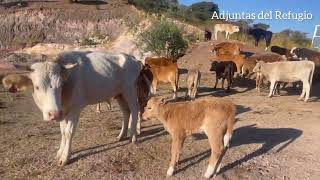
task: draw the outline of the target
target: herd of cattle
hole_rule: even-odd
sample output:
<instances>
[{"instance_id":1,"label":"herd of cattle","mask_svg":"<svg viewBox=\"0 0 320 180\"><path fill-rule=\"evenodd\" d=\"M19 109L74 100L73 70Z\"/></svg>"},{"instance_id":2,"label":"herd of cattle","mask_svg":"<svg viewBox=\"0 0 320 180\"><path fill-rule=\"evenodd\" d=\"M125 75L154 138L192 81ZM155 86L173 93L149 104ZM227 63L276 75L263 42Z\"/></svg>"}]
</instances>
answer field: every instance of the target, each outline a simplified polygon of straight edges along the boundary
<instances>
[{"instance_id":1,"label":"herd of cattle","mask_svg":"<svg viewBox=\"0 0 320 180\"><path fill-rule=\"evenodd\" d=\"M201 76L199 69L189 69L187 77L187 84L188 90L186 94L187 100L176 101L179 81L179 71L177 60L163 57L147 57L144 64L127 54L115 54L97 51L90 51L84 52L73 51L61 53L55 60L36 63L29 67L18 66L30 72L26 74L12 74L4 77L2 81L5 88L11 92L24 91L33 88L33 99L43 115L44 121L55 121L60 122L61 136L61 144L56 156L59 165L63 166L68 163L71 155L71 144L74 133L79 121L80 113L87 105L98 104L96 111L100 111L100 102L108 101L111 109L110 99L114 98L118 103L123 114L122 128L118 137L121 140L127 136L127 132L130 127L130 141L135 142L140 131L142 119L156 118L162 122L165 128L172 137L171 160L167 173L168 177L173 174L175 165L178 161L180 152L186 137L194 133L203 132L207 135L212 151L208 166L204 176L208 178L218 173L221 165L221 160L229 144L235 122L235 116L236 112L234 104L230 101L223 98L208 97L202 98L196 98ZM212 47L212 54L215 59L211 64L210 70L216 74L216 82L213 89L216 89L218 80L222 78L222 88L226 79L228 84L226 92L230 91L234 78L238 76L245 78L256 77L256 87L259 91L261 83L269 81L270 85L269 97L275 94L279 84L302 82L302 93L298 99L308 101L312 84L313 77L317 75L316 65L320 65L320 53L306 48L294 48L290 50L276 46L271 47L272 53L247 55L243 53L237 43L223 42ZM173 90L173 98L161 96L150 96L156 93L158 82L170 83Z\"/></svg>"}]
</instances>

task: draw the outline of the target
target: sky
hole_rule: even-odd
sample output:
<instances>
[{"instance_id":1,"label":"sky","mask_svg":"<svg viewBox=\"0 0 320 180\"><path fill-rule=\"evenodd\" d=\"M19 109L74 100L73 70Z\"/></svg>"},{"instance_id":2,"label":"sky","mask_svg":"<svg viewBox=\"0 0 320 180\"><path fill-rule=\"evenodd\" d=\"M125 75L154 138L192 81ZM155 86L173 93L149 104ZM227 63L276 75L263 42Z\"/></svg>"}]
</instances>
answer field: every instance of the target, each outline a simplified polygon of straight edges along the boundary
<instances>
[{"instance_id":1,"label":"sky","mask_svg":"<svg viewBox=\"0 0 320 180\"><path fill-rule=\"evenodd\" d=\"M223 11L227 11L230 13L243 13L241 12L258 14L262 11L272 11L274 16L272 20L265 20L255 19L254 23L262 22L270 25L270 30L274 32L279 32L285 29L289 28L293 30L297 30L308 33L308 37L313 37L314 30L316 25L320 25L320 0L211 0L215 3L218 4L220 12ZM304 11L312 14L312 19L300 22L296 20L279 20L275 19L275 11L281 11L282 13L286 13L290 11L294 13L304 13ZM203 0L179 0L179 4L190 5L193 3L200 2Z\"/></svg>"}]
</instances>

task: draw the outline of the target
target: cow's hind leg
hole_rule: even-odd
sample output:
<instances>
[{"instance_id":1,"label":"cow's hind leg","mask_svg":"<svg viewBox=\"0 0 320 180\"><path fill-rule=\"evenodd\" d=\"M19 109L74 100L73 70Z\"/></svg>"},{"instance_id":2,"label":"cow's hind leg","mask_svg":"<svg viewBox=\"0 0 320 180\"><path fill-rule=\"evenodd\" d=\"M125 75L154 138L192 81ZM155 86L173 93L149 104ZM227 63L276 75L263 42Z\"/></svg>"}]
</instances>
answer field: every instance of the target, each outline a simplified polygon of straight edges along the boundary
<instances>
[{"instance_id":1,"label":"cow's hind leg","mask_svg":"<svg viewBox=\"0 0 320 180\"><path fill-rule=\"evenodd\" d=\"M100 101L97 105L96 109L96 113L101 113L101 105Z\"/></svg>"},{"instance_id":2,"label":"cow's hind leg","mask_svg":"<svg viewBox=\"0 0 320 180\"><path fill-rule=\"evenodd\" d=\"M207 132L209 133L207 134L211 149L211 154L208 167L204 175L205 178L209 178L213 175L215 176L217 172L220 167L220 163L222 159L224 153L223 138L219 139L220 138L216 137L214 133Z\"/></svg>"},{"instance_id":3,"label":"cow's hind leg","mask_svg":"<svg viewBox=\"0 0 320 180\"><path fill-rule=\"evenodd\" d=\"M177 88L175 82L175 80L171 80L170 83L173 89L173 98L174 100L177 96ZM188 94L189 94L189 93L188 92Z\"/></svg>"},{"instance_id":4,"label":"cow's hind leg","mask_svg":"<svg viewBox=\"0 0 320 180\"><path fill-rule=\"evenodd\" d=\"M122 122L122 127L120 133L117 138L120 140L121 140L127 136L128 126L130 114L130 110L129 109L128 104L122 96L119 96L115 98L117 101L120 107L120 111L121 110L124 117L123 121Z\"/></svg>"},{"instance_id":5,"label":"cow's hind leg","mask_svg":"<svg viewBox=\"0 0 320 180\"><path fill-rule=\"evenodd\" d=\"M307 102L309 98L310 94L311 86L309 83L310 82L305 82L303 86L305 86L305 91L306 95L305 96L305 100L303 101Z\"/></svg>"},{"instance_id":6,"label":"cow's hind leg","mask_svg":"<svg viewBox=\"0 0 320 180\"><path fill-rule=\"evenodd\" d=\"M270 87L270 91L268 97L272 97L276 83L275 81L271 81Z\"/></svg>"},{"instance_id":7,"label":"cow's hind leg","mask_svg":"<svg viewBox=\"0 0 320 180\"><path fill-rule=\"evenodd\" d=\"M70 113L73 115L71 116L66 117L66 125L64 132L65 140L65 144L62 152L60 157L58 161L58 165L60 166L64 166L68 161L70 159L71 153L71 147L72 139L74 135L79 119L80 113L80 111L76 111L78 112Z\"/></svg>"},{"instance_id":8,"label":"cow's hind leg","mask_svg":"<svg viewBox=\"0 0 320 180\"><path fill-rule=\"evenodd\" d=\"M131 88L127 88L128 90L129 91L124 93L124 98L126 99L128 106L130 110L130 133L131 141L132 143L136 142L136 135L140 133L141 122L139 122L137 121L141 118L138 118L139 110L139 105L137 95L137 89L135 86Z\"/></svg>"}]
</instances>

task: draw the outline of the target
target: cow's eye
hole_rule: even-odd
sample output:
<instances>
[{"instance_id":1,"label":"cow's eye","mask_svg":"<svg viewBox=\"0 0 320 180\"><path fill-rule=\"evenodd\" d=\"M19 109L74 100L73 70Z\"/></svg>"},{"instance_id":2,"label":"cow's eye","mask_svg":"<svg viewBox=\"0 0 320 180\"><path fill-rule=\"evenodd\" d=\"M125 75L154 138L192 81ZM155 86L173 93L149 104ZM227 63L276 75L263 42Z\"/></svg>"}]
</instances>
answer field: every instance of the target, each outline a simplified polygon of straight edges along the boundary
<instances>
[{"instance_id":1,"label":"cow's eye","mask_svg":"<svg viewBox=\"0 0 320 180\"><path fill-rule=\"evenodd\" d=\"M37 90L39 90L39 87L37 86L34 88Z\"/></svg>"},{"instance_id":2,"label":"cow's eye","mask_svg":"<svg viewBox=\"0 0 320 180\"><path fill-rule=\"evenodd\" d=\"M48 87L52 89L52 85L51 85Z\"/></svg>"}]
</instances>

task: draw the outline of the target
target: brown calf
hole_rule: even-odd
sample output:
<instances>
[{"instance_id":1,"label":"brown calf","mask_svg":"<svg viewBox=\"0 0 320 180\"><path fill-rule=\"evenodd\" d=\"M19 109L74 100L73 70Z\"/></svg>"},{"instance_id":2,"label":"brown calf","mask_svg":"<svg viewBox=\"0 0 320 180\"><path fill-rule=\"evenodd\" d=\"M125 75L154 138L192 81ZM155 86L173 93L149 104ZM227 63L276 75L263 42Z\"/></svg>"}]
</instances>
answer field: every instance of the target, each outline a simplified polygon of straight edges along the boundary
<instances>
[{"instance_id":1,"label":"brown calf","mask_svg":"<svg viewBox=\"0 0 320 180\"><path fill-rule=\"evenodd\" d=\"M218 60L216 61L231 61L235 63L236 65L238 75L239 74L241 74L241 69L244 63L246 58L245 59L245 55L226 55L220 54L222 55L217 55L216 59Z\"/></svg>"},{"instance_id":2,"label":"brown calf","mask_svg":"<svg viewBox=\"0 0 320 180\"><path fill-rule=\"evenodd\" d=\"M14 93L18 91L24 91L30 87L30 84L32 84L30 79L25 75L13 74L12 74L5 76L2 80L3 86L4 84L5 89L7 89L12 93Z\"/></svg>"},{"instance_id":3,"label":"brown calf","mask_svg":"<svg viewBox=\"0 0 320 180\"><path fill-rule=\"evenodd\" d=\"M169 83L170 83L173 89L174 93L173 98L176 98L177 94L178 84L179 76L178 71L178 67L176 63L172 63L172 64L160 66L155 65L149 66L151 65L146 65L144 69L148 78L151 82L152 86L152 91L155 95L156 91L158 82Z\"/></svg>"},{"instance_id":4,"label":"brown calf","mask_svg":"<svg viewBox=\"0 0 320 180\"><path fill-rule=\"evenodd\" d=\"M204 175L205 178L209 178L214 175L219 171L222 158L229 144L232 134L235 121L235 106L231 101L220 98L205 98L197 99L193 101L179 102L174 103L164 102L164 97L152 97L148 102L143 115L143 119L156 118L162 122L166 130L168 131L172 138L171 161L166 175L170 176L173 174L175 165L178 161L180 152L186 137L194 133L204 132L208 137L211 148L211 155L208 167Z\"/></svg>"},{"instance_id":5,"label":"brown calf","mask_svg":"<svg viewBox=\"0 0 320 180\"><path fill-rule=\"evenodd\" d=\"M234 43L228 42L224 42L220 43L214 46L213 50L211 51L216 53L216 56L223 55L239 55L240 53L240 49L238 45Z\"/></svg>"}]
</instances>

